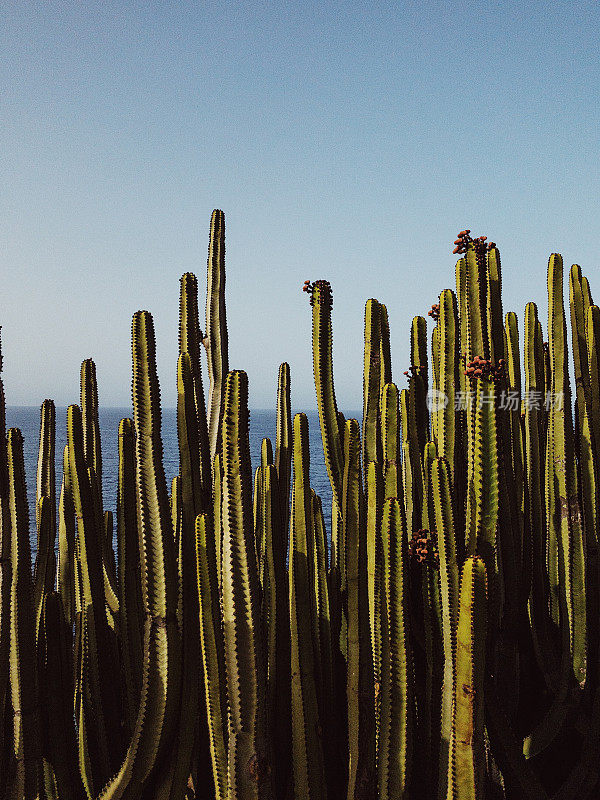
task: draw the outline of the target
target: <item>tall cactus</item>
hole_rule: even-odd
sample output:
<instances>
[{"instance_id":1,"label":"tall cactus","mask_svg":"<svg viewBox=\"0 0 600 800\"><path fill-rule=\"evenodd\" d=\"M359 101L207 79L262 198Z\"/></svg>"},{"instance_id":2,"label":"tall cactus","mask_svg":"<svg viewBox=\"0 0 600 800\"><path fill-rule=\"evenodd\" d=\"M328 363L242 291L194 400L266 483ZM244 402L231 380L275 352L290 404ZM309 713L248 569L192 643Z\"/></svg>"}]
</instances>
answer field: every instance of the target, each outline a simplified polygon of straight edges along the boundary
<instances>
[{"instance_id":1,"label":"tall cactus","mask_svg":"<svg viewBox=\"0 0 600 800\"><path fill-rule=\"evenodd\" d=\"M11 524L9 504L9 479L7 453L5 396L3 382L1 377L3 362L0 342L0 722L6 719L5 709L10 702L9 671L10 627L11 572ZM4 791L7 770L2 768L5 760L0 756L0 792ZM0 723L0 753L5 753L5 725Z\"/></svg>"},{"instance_id":2,"label":"tall cactus","mask_svg":"<svg viewBox=\"0 0 600 800\"><path fill-rule=\"evenodd\" d=\"M343 446L333 379L332 333L331 316L333 301L330 283L326 281L320 280L306 286L309 292L312 309L312 330L313 368L325 462L331 486L334 501L340 511L342 507L342 488L344 464Z\"/></svg>"},{"instance_id":3,"label":"tall cactus","mask_svg":"<svg viewBox=\"0 0 600 800\"><path fill-rule=\"evenodd\" d=\"M456 639L456 658L453 712L452 760L450 797L460 800L477 800L484 797L485 746L484 741L484 675L486 628L486 571L483 561L478 557L468 557L464 564L461 579L458 623Z\"/></svg>"},{"instance_id":4,"label":"tall cactus","mask_svg":"<svg viewBox=\"0 0 600 800\"><path fill-rule=\"evenodd\" d=\"M384 504L381 537L383 556L381 613L381 663L380 714L377 759L377 796L383 800L408 797L411 756L412 691L411 680L411 656L408 623L408 579L405 524L400 503L396 498L387 498Z\"/></svg>"},{"instance_id":5,"label":"tall cactus","mask_svg":"<svg viewBox=\"0 0 600 800\"><path fill-rule=\"evenodd\" d=\"M198 305L198 286L196 276L191 273L186 273L181 277L179 317L179 348L180 354L187 353L190 359L193 399L197 429L196 437L198 442L200 479L205 504L210 496L212 479L212 464L208 433L208 423L204 395L200 355L202 334L200 329Z\"/></svg>"},{"instance_id":6,"label":"tall cactus","mask_svg":"<svg viewBox=\"0 0 600 800\"><path fill-rule=\"evenodd\" d=\"M225 692L226 682L221 625L221 617L216 565L209 555L209 543L212 535L208 528L211 522L208 513L204 512L196 518L196 549L200 619L200 634L202 653L206 704L214 783L216 800L226 800L228 793L227 742L227 710Z\"/></svg>"},{"instance_id":7,"label":"tall cactus","mask_svg":"<svg viewBox=\"0 0 600 800\"><path fill-rule=\"evenodd\" d=\"M15 769L9 784L8 797L12 800L33 800L38 797L40 786L41 751L34 611L32 600L31 569L31 556L29 540L29 521L23 453L23 438L19 429L11 428L8 433L7 453L8 457L9 501L11 529L11 562L12 568L10 630L10 682L13 716L13 756L15 760Z\"/></svg>"},{"instance_id":8,"label":"tall cactus","mask_svg":"<svg viewBox=\"0 0 600 800\"><path fill-rule=\"evenodd\" d=\"M226 670L229 702L228 765L228 800L257 800L271 797L270 765L270 749L267 737L264 703L265 681L262 642L259 636L259 583L255 544L253 534L248 418L248 385L246 373L235 371L227 375L223 420L223 501L222 596Z\"/></svg>"},{"instance_id":9,"label":"tall cactus","mask_svg":"<svg viewBox=\"0 0 600 800\"><path fill-rule=\"evenodd\" d=\"M347 678L349 769L347 800L369 797L373 791L375 776L375 735L373 667L369 618L367 560L367 544L365 534L365 513L360 470L360 437L357 420L346 421L344 442L343 518L346 553L348 621L348 655Z\"/></svg>"},{"instance_id":10,"label":"tall cactus","mask_svg":"<svg viewBox=\"0 0 600 800\"><path fill-rule=\"evenodd\" d=\"M139 578L140 570L140 553L138 543L138 523L136 509L135 464L135 440L133 420L124 417L119 424L119 456L117 502L117 538L118 544L120 636L125 684L125 699L126 717L129 733L133 731L139 705L142 683L143 644L142 640L143 622L143 609L141 589Z\"/></svg>"},{"instance_id":11,"label":"tall cactus","mask_svg":"<svg viewBox=\"0 0 600 800\"><path fill-rule=\"evenodd\" d=\"M225 219L222 211L214 210L211 216L207 277L206 326L205 344L208 357L209 388L208 403L208 432L211 464L219 448L221 419L223 407L226 377L229 369L228 352L228 338L225 303Z\"/></svg>"},{"instance_id":12,"label":"tall cactus","mask_svg":"<svg viewBox=\"0 0 600 800\"><path fill-rule=\"evenodd\" d=\"M291 387L290 380L290 368L288 363L284 362L279 366L276 413L276 440L275 459L274 463L277 470L277 475L280 503L281 531L286 539L285 546L287 546L287 535L289 524L290 490L291 480L292 445Z\"/></svg>"},{"instance_id":13,"label":"tall cactus","mask_svg":"<svg viewBox=\"0 0 600 800\"><path fill-rule=\"evenodd\" d=\"M173 727L180 698L180 674L181 642L176 618L177 590L175 547L162 459L160 392L156 370L156 354L153 321L149 312L141 311L134 314L132 328L133 380L132 387L136 444L136 480L144 620L143 674L140 703L132 736L124 759L117 773L100 794L101 800L115 800L138 797L161 777L159 767L170 752L173 744Z\"/></svg>"},{"instance_id":14,"label":"tall cactus","mask_svg":"<svg viewBox=\"0 0 600 800\"><path fill-rule=\"evenodd\" d=\"M319 716L315 675L315 657L312 636L312 619L308 540L308 531L312 523L312 505L309 478L308 420L304 414L297 414L294 418L293 431L293 475L289 557L289 588L291 651L291 691L293 774L294 797L298 800L325 800L327 796L323 755L322 728Z\"/></svg>"}]
</instances>

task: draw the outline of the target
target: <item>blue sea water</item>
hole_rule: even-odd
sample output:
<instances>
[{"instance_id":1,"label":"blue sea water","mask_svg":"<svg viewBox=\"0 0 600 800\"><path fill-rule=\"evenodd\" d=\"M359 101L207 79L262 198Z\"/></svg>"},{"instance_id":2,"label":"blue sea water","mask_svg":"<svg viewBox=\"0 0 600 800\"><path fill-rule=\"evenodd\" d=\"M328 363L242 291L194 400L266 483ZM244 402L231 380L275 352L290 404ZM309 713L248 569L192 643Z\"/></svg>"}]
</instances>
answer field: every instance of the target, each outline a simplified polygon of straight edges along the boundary
<instances>
[{"instance_id":1,"label":"blue sea water","mask_svg":"<svg viewBox=\"0 0 600 800\"><path fill-rule=\"evenodd\" d=\"M24 456L29 505L32 552L36 550L35 512L36 474L39 442L40 410L35 407L24 407L8 406L6 410L7 428L15 427L20 429L24 439ZM101 408L99 414L101 431L103 476L102 474L104 508L116 514L116 505L118 470L118 426L122 417L133 416L130 408ZM325 467L318 416L317 412L307 413L309 424L310 464L311 485L321 498L328 530L330 525L331 490ZM163 409L162 421L163 462L168 489L172 479L179 472L179 460L175 409ZM250 446L253 469L259 464L262 439L266 437L270 438L275 450L275 424L276 416L274 410L251 410L250 415ZM58 497L62 476L62 457L66 439L66 408L56 408L56 480ZM359 417L355 411L345 416Z\"/></svg>"}]
</instances>

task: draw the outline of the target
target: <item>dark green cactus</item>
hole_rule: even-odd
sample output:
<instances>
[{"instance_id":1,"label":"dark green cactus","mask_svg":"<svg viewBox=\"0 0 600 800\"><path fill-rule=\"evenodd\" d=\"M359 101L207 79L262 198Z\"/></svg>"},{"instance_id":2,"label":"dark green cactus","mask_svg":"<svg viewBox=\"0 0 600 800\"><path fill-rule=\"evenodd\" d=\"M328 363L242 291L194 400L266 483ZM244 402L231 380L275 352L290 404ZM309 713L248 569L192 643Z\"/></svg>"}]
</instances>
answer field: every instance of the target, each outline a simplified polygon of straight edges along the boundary
<instances>
[{"instance_id":1,"label":"dark green cactus","mask_svg":"<svg viewBox=\"0 0 600 800\"><path fill-rule=\"evenodd\" d=\"M200 619L200 634L204 674L204 684L214 784L216 800L225 800L228 796L227 739L227 703L225 695L226 682L221 625L221 617L216 566L214 560L209 557L210 550L208 546L212 535L207 529L210 525L210 518L206 512L196 518L196 549Z\"/></svg>"},{"instance_id":2,"label":"dark green cactus","mask_svg":"<svg viewBox=\"0 0 600 800\"><path fill-rule=\"evenodd\" d=\"M289 526L292 447L291 385L290 378L290 368L288 362L284 362L279 366L276 412L276 445L274 462L277 470L277 474L280 503L281 532L285 539L284 546L287 547L287 534Z\"/></svg>"},{"instance_id":3,"label":"dark green cactus","mask_svg":"<svg viewBox=\"0 0 600 800\"><path fill-rule=\"evenodd\" d=\"M309 531L312 524L312 503L309 480L308 420L304 414L297 414L294 418L293 431L293 474L289 558L289 592L291 647L291 695L293 776L294 798L301 800L317 799L324 800L327 796L323 755L322 728L319 716L314 645L312 638L312 594L310 582L309 551Z\"/></svg>"},{"instance_id":4,"label":"dark green cactus","mask_svg":"<svg viewBox=\"0 0 600 800\"><path fill-rule=\"evenodd\" d=\"M375 733L373 665L369 619L367 544L364 533L365 513L360 470L360 437L357 420L346 421L344 441L344 470L342 511L346 552L348 624L347 677L348 731L349 760L347 800L370 797L374 791L375 777Z\"/></svg>"},{"instance_id":5,"label":"dark green cactus","mask_svg":"<svg viewBox=\"0 0 600 800\"><path fill-rule=\"evenodd\" d=\"M50 591L44 595L40 619L37 654L40 702L40 718L42 737L43 779L45 797L49 800L83 800L85 794L78 767L75 722L72 710L72 700L74 692L72 658L72 633L63 611L61 594Z\"/></svg>"},{"instance_id":6,"label":"dark green cactus","mask_svg":"<svg viewBox=\"0 0 600 800\"><path fill-rule=\"evenodd\" d=\"M0 721L4 721L8 714L7 708L10 703L9 668L10 632L11 570L11 524L9 504L9 479L7 453L5 395L1 377L2 365L2 354L0 345ZM0 775L0 793L5 791L8 768L4 755L8 749L3 745L10 731L8 727L0 723Z\"/></svg>"},{"instance_id":7,"label":"dark green cactus","mask_svg":"<svg viewBox=\"0 0 600 800\"><path fill-rule=\"evenodd\" d=\"M119 422L119 466L117 500L117 531L119 578L119 626L125 686L125 701L127 725L130 735L133 730L139 705L142 683L143 648L142 635L144 624L141 588L139 579L140 571L140 553L138 543L138 527L136 507L135 466L135 439L133 421L126 417Z\"/></svg>"},{"instance_id":8,"label":"dark green cactus","mask_svg":"<svg viewBox=\"0 0 600 800\"><path fill-rule=\"evenodd\" d=\"M12 756L14 764L8 787L7 797L11 800L35 800L40 790L41 760L40 722L36 654L36 637L31 574L31 554L29 540L29 520L23 454L23 438L19 429L11 428L8 433L7 455L8 461L9 501L11 532L11 562L12 566L10 628L10 685L13 719L13 729Z\"/></svg>"}]
</instances>

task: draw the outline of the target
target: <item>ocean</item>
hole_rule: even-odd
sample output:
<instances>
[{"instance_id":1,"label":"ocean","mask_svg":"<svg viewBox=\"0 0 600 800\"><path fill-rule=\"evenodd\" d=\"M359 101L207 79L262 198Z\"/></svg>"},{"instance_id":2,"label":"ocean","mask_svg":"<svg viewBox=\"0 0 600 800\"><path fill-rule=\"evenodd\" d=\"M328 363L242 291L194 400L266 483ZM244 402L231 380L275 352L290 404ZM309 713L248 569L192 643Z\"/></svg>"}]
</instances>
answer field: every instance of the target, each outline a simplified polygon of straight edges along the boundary
<instances>
[{"instance_id":1,"label":"ocean","mask_svg":"<svg viewBox=\"0 0 600 800\"><path fill-rule=\"evenodd\" d=\"M40 426L40 408L7 406L6 411L7 428L15 427L20 429L24 439L24 454L29 510L32 553L36 552L35 509L36 477ZM123 417L132 416L132 410L127 408L101 408L99 413L101 433L103 473L102 477L104 510L112 510L115 519L118 475L118 425ZM326 471L321 439L318 415L316 411L307 414L309 423L310 463L311 486L321 497L328 533L330 529L331 490ZM171 480L179 472L179 461L176 418L176 410L168 408L162 411L163 463L169 491ZM260 451L263 438L270 438L275 451L275 429L276 415L274 410L250 410L250 446L253 471L260 462ZM57 500L62 478L62 457L66 439L66 408L56 408L56 462ZM358 412L347 412L346 416L362 419Z\"/></svg>"}]
</instances>

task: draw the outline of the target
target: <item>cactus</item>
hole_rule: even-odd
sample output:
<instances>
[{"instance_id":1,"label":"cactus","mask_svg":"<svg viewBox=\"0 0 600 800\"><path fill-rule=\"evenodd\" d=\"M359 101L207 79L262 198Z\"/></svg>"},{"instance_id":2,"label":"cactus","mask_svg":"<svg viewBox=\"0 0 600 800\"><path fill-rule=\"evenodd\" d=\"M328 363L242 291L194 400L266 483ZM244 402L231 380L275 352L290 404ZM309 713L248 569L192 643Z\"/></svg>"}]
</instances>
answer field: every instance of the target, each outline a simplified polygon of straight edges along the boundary
<instances>
[{"instance_id":1,"label":"cactus","mask_svg":"<svg viewBox=\"0 0 600 800\"><path fill-rule=\"evenodd\" d=\"M78 768L75 724L72 709L73 686L72 655L72 634L63 611L61 594L50 591L44 595L41 611L37 652L40 700L40 718L42 737L43 780L46 797L51 800L83 800L85 794Z\"/></svg>"},{"instance_id":2,"label":"cactus","mask_svg":"<svg viewBox=\"0 0 600 800\"><path fill-rule=\"evenodd\" d=\"M227 760L227 717L226 699L224 695L225 681L225 672L221 626L221 615L219 605L219 592L215 563L210 559L208 545L212 535L207 529L210 524L209 515L205 511L196 518L196 549L200 618L200 630L206 699L206 706L216 800L226 800L228 787Z\"/></svg>"},{"instance_id":3,"label":"cactus","mask_svg":"<svg viewBox=\"0 0 600 800\"><path fill-rule=\"evenodd\" d=\"M222 415L226 377L229 369L228 363L228 335L226 321L225 298L225 219L222 211L214 210L211 218L207 278L206 327L204 342L208 356L209 389L208 404L208 432L211 464L219 448L221 419Z\"/></svg>"},{"instance_id":4,"label":"cactus","mask_svg":"<svg viewBox=\"0 0 600 800\"><path fill-rule=\"evenodd\" d=\"M9 479L7 453L5 399L3 381L1 377L2 367L2 353L0 344L0 720L4 721L7 717L7 705L10 701L9 670L11 582L11 524L9 504ZM0 759L0 793L5 792L7 766L3 754ZM4 745L8 727L0 723L0 753L5 754L6 750Z\"/></svg>"},{"instance_id":5,"label":"cactus","mask_svg":"<svg viewBox=\"0 0 600 800\"><path fill-rule=\"evenodd\" d=\"M368 579L367 566L367 545L364 533L364 503L360 472L360 440L357 420L347 420L345 430L344 442L343 519L346 554L348 620L348 643L347 686L349 755L348 800L368 797L373 793L375 758L375 735L373 667L369 621Z\"/></svg>"},{"instance_id":6,"label":"cactus","mask_svg":"<svg viewBox=\"0 0 600 800\"><path fill-rule=\"evenodd\" d=\"M317 281L304 287L309 289L312 317L313 368L326 467L331 485L334 502L340 512L342 507L342 487L344 464L342 437L333 380L332 336L331 313L333 302L330 284L326 281Z\"/></svg>"},{"instance_id":7,"label":"cactus","mask_svg":"<svg viewBox=\"0 0 600 800\"><path fill-rule=\"evenodd\" d=\"M119 800L124 797L136 798L160 776L158 766L172 747L173 725L180 696L180 674L181 642L176 617L178 583L177 579L174 540L162 460L160 392L156 370L155 340L152 317L148 312L142 311L134 314L132 329L133 380L132 387L136 441L136 481L144 618L143 672L140 705L126 755L119 769L100 794L101 800Z\"/></svg>"},{"instance_id":8,"label":"cactus","mask_svg":"<svg viewBox=\"0 0 600 800\"><path fill-rule=\"evenodd\" d=\"M396 498L389 498L385 501L381 526L382 572L381 622L380 697L379 730L377 756L377 796L383 800L407 797L410 779L412 706L410 641L408 627L408 579L405 524L400 503Z\"/></svg>"},{"instance_id":9,"label":"cactus","mask_svg":"<svg viewBox=\"0 0 600 800\"><path fill-rule=\"evenodd\" d=\"M486 628L486 571L483 560L478 557L468 557L464 563L461 578L459 609L456 639L455 676L452 727L451 762L451 796L457 800L477 800L484 796L483 788L485 764L484 727L484 675Z\"/></svg>"},{"instance_id":10,"label":"cactus","mask_svg":"<svg viewBox=\"0 0 600 800\"><path fill-rule=\"evenodd\" d=\"M82 643L76 668L81 686L76 713L79 726L79 763L87 795L92 796L100 790L118 764L121 755L118 702L118 662L114 637L109 627L106 609L102 552L102 536L94 506L90 472L85 468L83 438L82 415L78 406L70 406L67 415L67 428L69 455L70 481L78 524L78 533Z\"/></svg>"},{"instance_id":11,"label":"cactus","mask_svg":"<svg viewBox=\"0 0 600 800\"><path fill-rule=\"evenodd\" d=\"M206 336L199 331L197 278L188 272L181 279L177 376L179 467L168 496L162 457L160 402L152 318L146 311L133 316L133 420L120 421L116 523L118 559L113 552L113 516L103 496L96 370L91 358L81 364L81 407L70 406L56 526L54 461L55 409L50 399L42 405L36 498L37 557L32 581L22 436L12 429L6 439L3 388L0 384L0 793L11 800L245 800L419 798L426 800L595 800L600 790L597 766L600 731L600 637L595 621L599 611L600 312L578 264L570 269L569 288L575 400L572 408L561 257L550 256L548 346L533 302L526 306L522 353L517 314L503 311L500 255L496 245L463 229L456 240L456 293L445 288L431 306L432 336L422 315L411 320L409 384L400 392L392 380L388 309L374 298L366 302L362 424L339 413L334 388L330 284L305 282L312 304L314 378L326 469L332 490L330 549L321 499L310 485L308 419L291 415L289 364L279 366L275 448L264 438L252 496L247 376L242 371L228 372L223 213L215 211L210 224ZM200 361L207 349L210 388L205 402ZM58 566L53 558L58 528Z\"/></svg>"},{"instance_id":12,"label":"cactus","mask_svg":"<svg viewBox=\"0 0 600 800\"><path fill-rule=\"evenodd\" d=\"M325 800L327 796L323 755L322 731L317 697L315 655L312 637L312 608L309 560L309 530L312 523L312 505L309 482L308 422L305 414L298 414L294 417L293 430L293 475L289 557L289 589L291 652L291 677L292 745L294 797L298 800L318 799Z\"/></svg>"},{"instance_id":13,"label":"cactus","mask_svg":"<svg viewBox=\"0 0 600 800\"><path fill-rule=\"evenodd\" d=\"M236 370L227 375L223 421L223 500L222 598L226 669L229 703L228 761L228 798L243 800L271 797L270 762L271 755L267 737L264 702L265 694L264 659L259 631L259 581L252 518L250 462L248 432L247 375Z\"/></svg>"},{"instance_id":14,"label":"cactus","mask_svg":"<svg viewBox=\"0 0 600 800\"><path fill-rule=\"evenodd\" d=\"M123 666L125 681L125 699L127 724L130 736L133 730L139 705L142 683L143 643L142 639L143 623L143 610L141 588L138 577L140 573L140 554L138 544L138 525L136 509L135 466L135 442L133 420L124 417L119 424L119 466L117 500L117 530L119 577L119 606L120 620L119 625Z\"/></svg>"},{"instance_id":15,"label":"cactus","mask_svg":"<svg viewBox=\"0 0 600 800\"><path fill-rule=\"evenodd\" d=\"M41 759L40 724L36 655L34 606L32 600L31 571L31 556L29 540L29 517L26 490L23 454L23 439L20 431L14 428L9 430L7 447L11 535L11 563L12 569L10 627L10 684L13 718L13 756L16 762L14 772L9 781L7 796L12 800L36 798L41 788L39 783Z\"/></svg>"},{"instance_id":16,"label":"cactus","mask_svg":"<svg viewBox=\"0 0 600 800\"><path fill-rule=\"evenodd\" d=\"M277 475L280 504L281 531L285 540L283 545L287 547L287 536L289 521L292 449L292 433L290 367L288 363L284 362L279 366L276 413L276 446L274 462L277 470Z\"/></svg>"}]
</instances>

